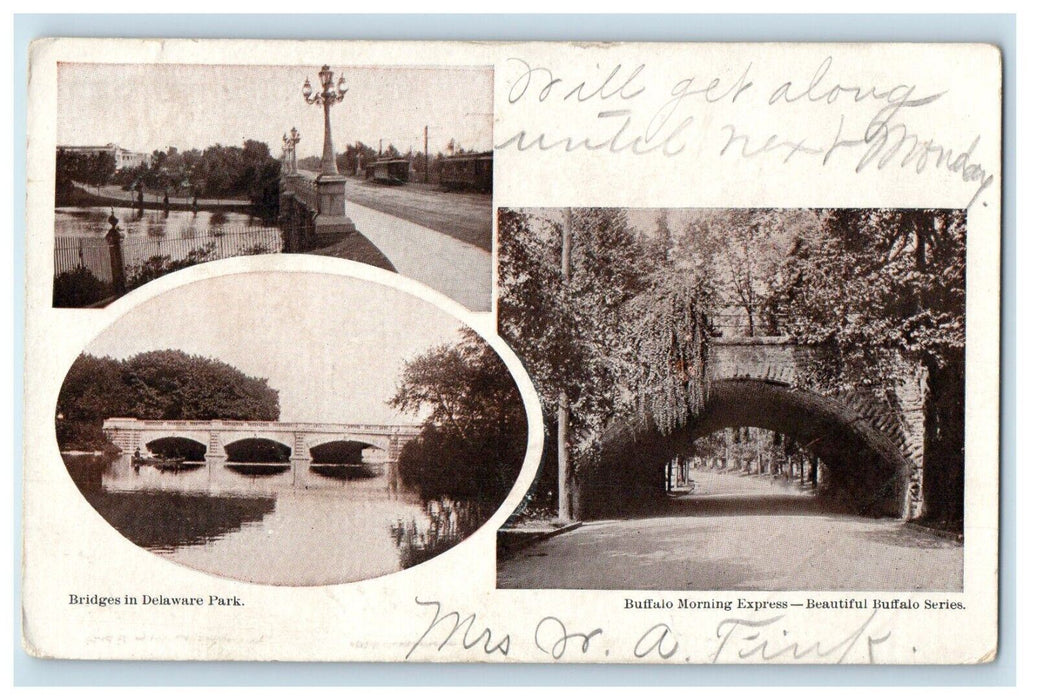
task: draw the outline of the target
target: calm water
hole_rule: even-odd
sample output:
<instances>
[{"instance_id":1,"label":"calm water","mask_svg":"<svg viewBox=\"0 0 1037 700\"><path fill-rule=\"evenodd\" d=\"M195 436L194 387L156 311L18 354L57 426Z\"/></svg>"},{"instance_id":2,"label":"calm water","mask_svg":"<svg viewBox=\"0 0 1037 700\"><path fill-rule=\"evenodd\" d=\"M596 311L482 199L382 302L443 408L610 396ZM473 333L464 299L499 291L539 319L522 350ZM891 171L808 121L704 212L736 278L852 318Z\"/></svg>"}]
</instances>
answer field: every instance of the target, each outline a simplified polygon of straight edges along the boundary
<instances>
[{"instance_id":1,"label":"calm water","mask_svg":"<svg viewBox=\"0 0 1037 700\"><path fill-rule=\"evenodd\" d=\"M115 209L120 229L124 236L121 246L124 271L131 285L138 284L161 275L174 261L193 260L197 262L251 254L280 252L283 247L283 238L278 228L250 215L235 213ZM66 207L55 209L55 274L70 273L81 267L88 268L98 280L112 281L110 253L104 238L110 227L108 220L111 210L99 207L87 208Z\"/></svg>"},{"instance_id":2,"label":"calm water","mask_svg":"<svg viewBox=\"0 0 1037 700\"><path fill-rule=\"evenodd\" d=\"M245 476L225 467L212 474L206 466L172 472L145 465L135 470L128 456L64 455L68 470L88 501L119 532L141 547L191 568L244 581L282 585L317 585L349 582L391 573L425 560L459 542L485 520L486 514L459 503L423 503L411 493L391 493L385 474L370 478L332 478L310 472L300 477L306 484L293 483L292 470L269 476Z\"/></svg>"},{"instance_id":3,"label":"calm water","mask_svg":"<svg viewBox=\"0 0 1037 700\"><path fill-rule=\"evenodd\" d=\"M230 212L182 211L134 210L127 208L115 208L115 215L119 220L119 227L127 238L145 238L149 236L166 236L172 238L192 238L202 235L218 227L237 229L248 227L261 227L266 225L261 219L247 214ZM74 237L103 238L111 228L107 220L113 210L103 207L60 207L55 209L55 237Z\"/></svg>"}]
</instances>

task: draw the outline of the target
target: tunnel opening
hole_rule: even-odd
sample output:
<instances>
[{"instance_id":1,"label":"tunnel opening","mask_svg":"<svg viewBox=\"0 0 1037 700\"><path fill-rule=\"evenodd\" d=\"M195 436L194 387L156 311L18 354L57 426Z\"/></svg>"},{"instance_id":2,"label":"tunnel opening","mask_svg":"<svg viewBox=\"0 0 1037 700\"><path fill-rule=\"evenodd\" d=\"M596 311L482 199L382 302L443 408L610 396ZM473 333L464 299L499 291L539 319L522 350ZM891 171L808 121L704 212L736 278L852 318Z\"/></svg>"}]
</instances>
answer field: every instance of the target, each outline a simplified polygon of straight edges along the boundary
<instances>
[{"instance_id":1,"label":"tunnel opening","mask_svg":"<svg viewBox=\"0 0 1037 700\"><path fill-rule=\"evenodd\" d=\"M809 514L838 508L828 497L827 488L830 482L830 468L825 462L787 435L761 428L739 426L717 430L688 444L665 464L661 475L669 506L663 509L670 514L709 514L714 515L759 514Z\"/></svg>"},{"instance_id":2,"label":"tunnel opening","mask_svg":"<svg viewBox=\"0 0 1037 700\"><path fill-rule=\"evenodd\" d=\"M661 509L673 493L669 486L676 467L678 476L686 460L732 445L725 442L735 436L753 435L762 440L780 441L781 449L790 449L791 466L782 466L758 450L746 450L737 470L751 474L763 468L768 477L776 470L808 480L818 508L875 517L904 517L906 487L910 466L895 445L850 407L830 397L764 380L733 379L714 381L702 410L682 428L663 435L657 428L623 424L614 425L603 441L598 460L581 485L581 508L588 517L622 517ZM730 448L726 470L735 467Z\"/></svg>"},{"instance_id":3,"label":"tunnel opening","mask_svg":"<svg viewBox=\"0 0 1037 700\"><path fill-rule=\"evenodd\" d=\"M312 460L311 471L327 478L341 480L368 479L384 474L385 451L368 443L352 440L337 440L315 446L310 449L310 455Z\"/></svg>"},{"instance_id":4,"label":"tunnel opening","mask_svg":"<svg viewBox=\"0 0 1037 700\"><path fill-rule=\"evenodd\" d=\"M290 467L291 448L279 442L264 438L246 438L226 445L225 450L227 457L226 467L238 473L250 476L266 476L286 472Z\"/></svg>"}]
</instances>

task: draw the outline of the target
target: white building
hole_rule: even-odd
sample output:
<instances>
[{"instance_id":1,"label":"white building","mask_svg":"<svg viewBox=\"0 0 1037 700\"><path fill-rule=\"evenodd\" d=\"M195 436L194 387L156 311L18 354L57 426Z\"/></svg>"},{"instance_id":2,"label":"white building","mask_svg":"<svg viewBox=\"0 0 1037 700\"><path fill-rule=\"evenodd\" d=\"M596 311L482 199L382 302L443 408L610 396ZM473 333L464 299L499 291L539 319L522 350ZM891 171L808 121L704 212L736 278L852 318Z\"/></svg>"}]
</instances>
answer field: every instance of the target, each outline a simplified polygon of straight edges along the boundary
<instances>
[{"instance_id":1,"label":"white building","mask_svg":"<svg viewBox=\"0 0 1037 700\"><path fill-rule=\"evenodd\" d=\"M57 152L76 153L91 155L105 152L110 153L114 158L117 171L142 165L150 166L151 160L151 155L132 151L120 147L113 143L102 146L57 146Z\"/></svg>"}]
</instances>

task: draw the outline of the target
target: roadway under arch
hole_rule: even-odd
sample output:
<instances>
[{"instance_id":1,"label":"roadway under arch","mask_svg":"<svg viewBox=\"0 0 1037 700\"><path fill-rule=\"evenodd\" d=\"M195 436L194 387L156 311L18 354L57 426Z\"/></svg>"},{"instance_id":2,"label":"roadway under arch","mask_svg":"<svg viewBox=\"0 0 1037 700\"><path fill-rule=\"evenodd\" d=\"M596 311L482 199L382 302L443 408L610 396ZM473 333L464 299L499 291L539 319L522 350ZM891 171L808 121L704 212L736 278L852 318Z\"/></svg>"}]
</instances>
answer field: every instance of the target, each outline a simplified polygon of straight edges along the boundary
<instances>
[{"instance_id":1,"label":"roadway under arch","mask_svg":"<svg viewBox=\"0 0 1037 700\"><path fill-rule=\"evenodd\" d=\"M712 381L703 410L683 428L664 435L655 429L638 430L625 425L611 432L602 451L601 463L584 496L589 513L617 515L638 507L638 501L650 502L653 496L662 497L663 471L670 460L687 452L695 441L723 428L752 427L767 429L785 435L827 464L830 478L823 497L842 510L876 516L905 517L907 490L911 466L896 445L849 406L835 398L772 381L753 379L724 379Z\"/></svg>"}]
</instances>

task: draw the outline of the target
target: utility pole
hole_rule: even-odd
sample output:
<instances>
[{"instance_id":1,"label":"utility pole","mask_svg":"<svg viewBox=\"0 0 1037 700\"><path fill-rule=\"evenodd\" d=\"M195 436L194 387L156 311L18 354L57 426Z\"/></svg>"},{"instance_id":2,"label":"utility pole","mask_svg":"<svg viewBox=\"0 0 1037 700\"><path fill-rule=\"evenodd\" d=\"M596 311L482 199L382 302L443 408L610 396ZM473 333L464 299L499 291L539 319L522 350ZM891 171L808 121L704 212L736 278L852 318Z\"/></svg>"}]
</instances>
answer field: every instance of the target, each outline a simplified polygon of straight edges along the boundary
<instances>
[{"instance_id":1,"label":"utility pole","mask_svg":"<svg viewBox=\"0 0 1037 700\"><path fill-rule=\"evenodd\" d=\"M559 499L558 520L562 522L568 522L572 520L571 482L572 470L569 451L569 433L570 403L564 385L560 390L558 402L558 495ZM563 294L567 294L570 280L571 264L572 208L565 209L562 231L561 268Z\"/></svg>"},{"instance_id":2,"label":"utility pole","mask_svg":"<svg viewBox=\"0 0 1037 700\"><path fill-rule=\"evenodd\" d=\"M424 183L427 184L429 175L428 170L429 170L428 149L428 125L425 125L424 130Z\"/></svg>"}]
</instances>

